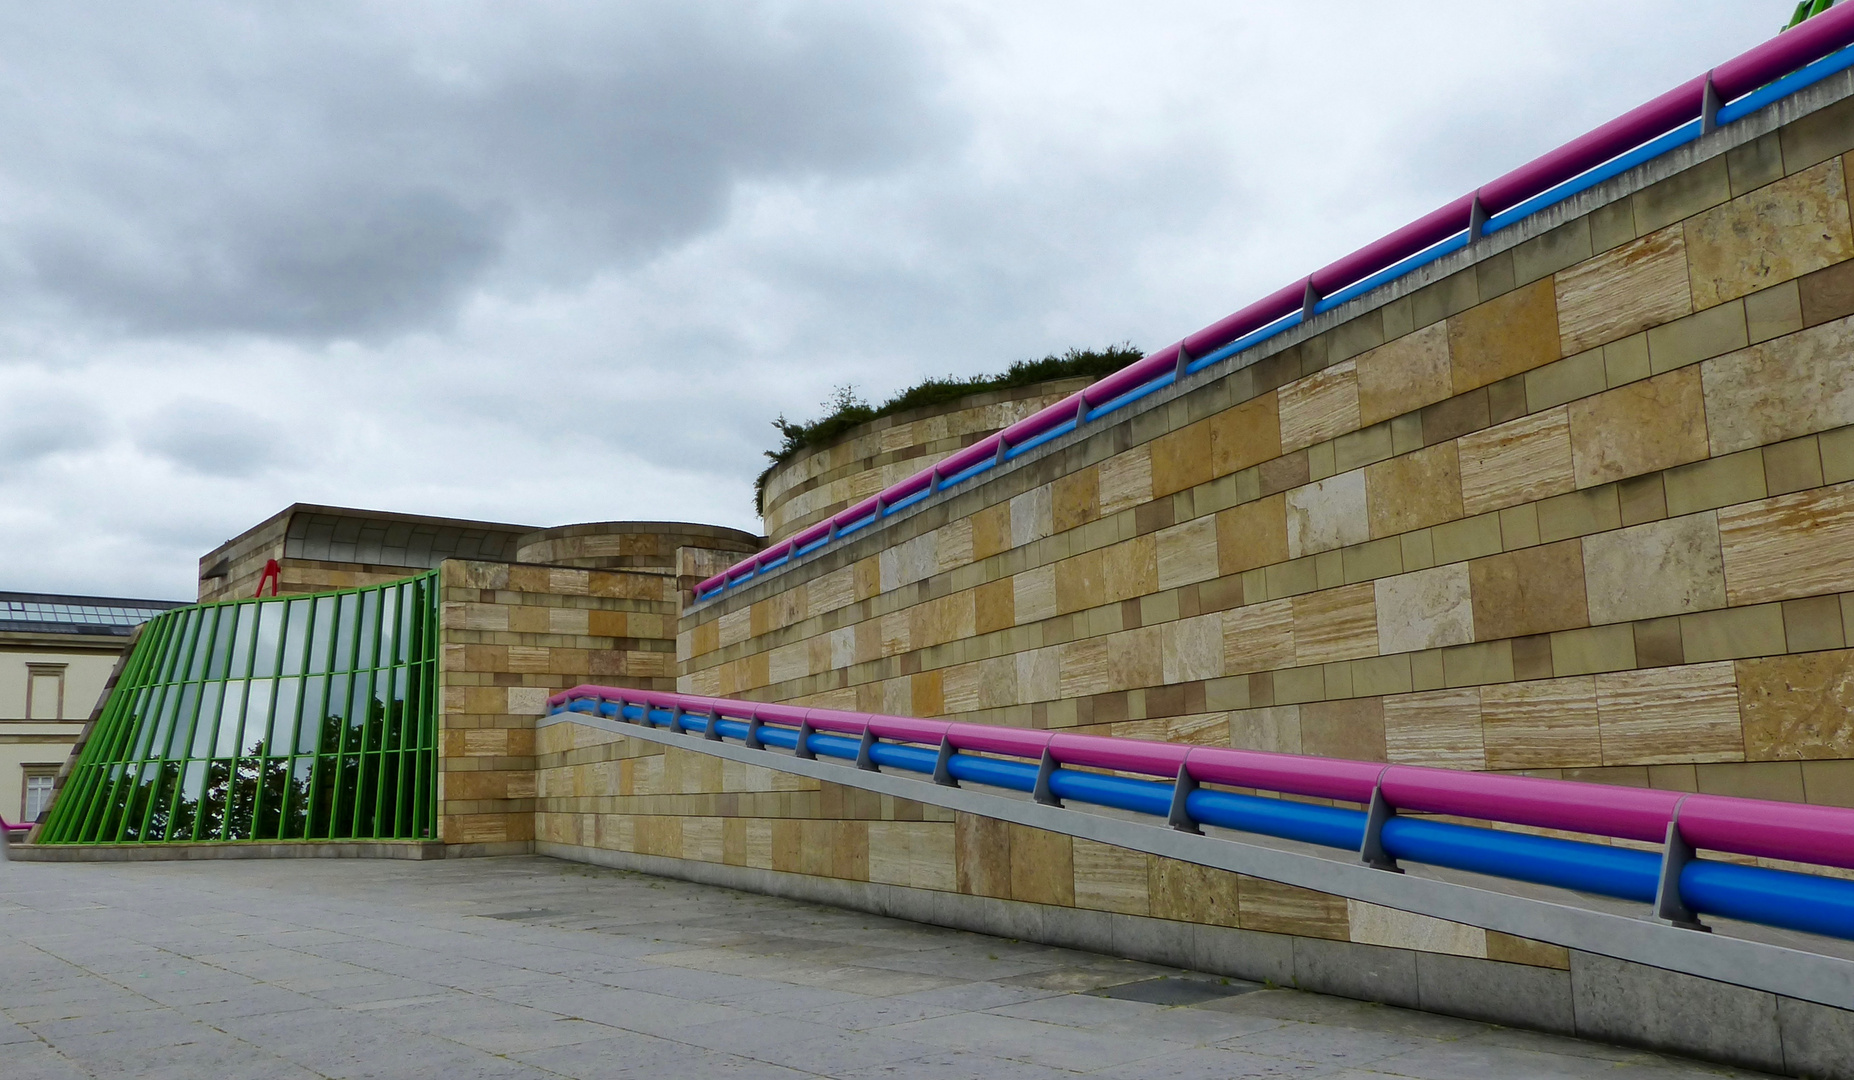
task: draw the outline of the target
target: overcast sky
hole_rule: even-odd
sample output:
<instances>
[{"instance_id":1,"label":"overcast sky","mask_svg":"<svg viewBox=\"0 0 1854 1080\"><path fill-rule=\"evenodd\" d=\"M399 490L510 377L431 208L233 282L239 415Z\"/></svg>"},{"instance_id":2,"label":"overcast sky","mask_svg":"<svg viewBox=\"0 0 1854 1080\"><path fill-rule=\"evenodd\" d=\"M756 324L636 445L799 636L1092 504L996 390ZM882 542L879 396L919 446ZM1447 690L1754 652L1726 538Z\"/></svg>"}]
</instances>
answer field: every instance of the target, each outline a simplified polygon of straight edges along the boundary
<instances>
[{"instance_id":1,"label":"overcast sky","mask_svg":"<svg viewBox=\"0 0 1854 1080\"><path fill-rule=\"evenodd\" d=\"M875 401L925 375L995 372L1017 359L1122 341L1158 348L1771 35L1790 0L1479 0L1286 2L774 2L266 3L7 4L0 18L0 589L191 598L202 553L295 500L546 525L601 519L686 519L757 529L750 493L778 413L809 419L834 386L850 382Z\"/></svg>"}]
</instances>

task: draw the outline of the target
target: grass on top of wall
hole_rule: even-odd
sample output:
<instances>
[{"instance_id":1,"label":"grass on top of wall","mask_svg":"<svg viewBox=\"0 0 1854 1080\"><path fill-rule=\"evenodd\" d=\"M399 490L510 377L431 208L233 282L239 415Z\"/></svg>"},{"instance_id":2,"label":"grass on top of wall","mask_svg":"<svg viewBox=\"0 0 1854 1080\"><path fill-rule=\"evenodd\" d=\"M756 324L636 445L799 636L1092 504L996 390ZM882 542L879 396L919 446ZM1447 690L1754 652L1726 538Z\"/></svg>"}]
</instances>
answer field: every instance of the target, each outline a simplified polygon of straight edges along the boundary
<instances>
[{"instance_id":1,"label":"grass on top of wall","mask_svg":"<svg viewBox=\"0 0 1854 1080\"><path fill-rule=\"evenodd\" d=\"M755 486L756 511L764 518L766 486L773 471L807 449L827 445L857 426L899 412L951 402L976 393L1015 388L1060 379L1083 377L1098 379L1142 358L1143 353L1128 341L1098 350L1071 348L1062 354L1015 362L1000 375L930 377L874 407L861 397L854 386L837 387L832 397L821 404L825 415L807 422L794 422L781 415L771 422L782 438L779 448L763 452L773 462L758 476Z\"/></svg>"}]
</instances>

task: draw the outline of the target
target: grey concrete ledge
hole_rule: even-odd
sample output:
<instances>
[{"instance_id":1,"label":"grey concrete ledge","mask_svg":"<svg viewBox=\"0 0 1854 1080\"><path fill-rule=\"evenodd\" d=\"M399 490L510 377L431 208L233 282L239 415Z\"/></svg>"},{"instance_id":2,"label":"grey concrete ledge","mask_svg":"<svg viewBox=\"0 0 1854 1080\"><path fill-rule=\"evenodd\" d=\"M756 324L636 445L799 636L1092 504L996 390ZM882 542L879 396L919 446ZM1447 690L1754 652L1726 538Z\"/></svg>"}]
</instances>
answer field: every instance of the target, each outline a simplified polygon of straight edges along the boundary
<instances>
[{"instance_id":1,"label":"grey concrete ledge","mask_svg":"<svg viewBox=\"0 0 1854 1080\"><path fill-rule=\"evenodd\" d=\"M1035 803L970 787L944 787L910 774L865 771L830 759L800 759L785 751L748 749L740 745L575 712L539 718L537 728L568 721L620 735L896 797L1271 880L1391 908L1565 946L1570 949L1843 1009L1854 1008L1854 961L1721 934L1702 934L1653 921L1411 874L1388 874L1358 862L1243 842L1241 834L1195 835L1172 830L1154 818L1153 824Z\"/></svg>"},{"instance_id":2,"label":"grey concrete ledge","mask_svg":"<svg viewBox=\"0 0 1854 1080\"><path fill-rule=\"evenodd\" d=\"M1569 971L1467 957L1143 917L538 841L535 852L544 856L861 911L903 920L1052 945L1480 1021L1629 1045L1794 1076L1854 1080L1854 1012L1574 950Z\"/></svg>"},{"instance_id":3,"label":"grey concrete ledge","mask_svg":"<svg viewBox=\"0 0 1854 1080\"><path fill-rule=\"evenodd\" d=\"M303 858L361 858L418 860L445 858L445 847L441 842L413 841L314 841L260 842L232 841L196 843L53 845L14 845L4 851L7 859L18 862L117 862Z\"/></svg>"}]
</instances>

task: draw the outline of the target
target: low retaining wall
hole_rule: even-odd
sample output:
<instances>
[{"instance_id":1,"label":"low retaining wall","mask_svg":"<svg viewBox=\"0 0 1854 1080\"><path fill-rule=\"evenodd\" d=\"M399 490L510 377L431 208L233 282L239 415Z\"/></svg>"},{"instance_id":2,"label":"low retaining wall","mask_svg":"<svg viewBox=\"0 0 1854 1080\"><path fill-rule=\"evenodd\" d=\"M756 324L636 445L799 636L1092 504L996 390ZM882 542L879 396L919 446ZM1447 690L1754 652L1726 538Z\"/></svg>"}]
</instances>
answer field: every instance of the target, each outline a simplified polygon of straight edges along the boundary
<instances>
[{"instance_id":1,"label":"low retaining wall","mask_svg":"<svg viewBox=\"0 0 1854 1080\"><path fill-rule=\"evenodd\" d=\"M1854 1078L1854 963L1753 941L1699 934L1627 916L1494 892L1414 874L1396 875L1341 861L1091 814L1073 813L969 787L960 789L573 715L542 721L537 730L537 853L857 909L874 913L1517 1026L1648 1047L1797 1076Z\"/></svg>"},{"instance_id":2,"label":"low retaining wall","mask_svg":"<svg viewBox=\"0 0 1854 1080\"><path fill-rule=\"evenodd\" d=\"M446 845L439 841L297 841L293 842L220 842L214 843L49 845L15 844L1 852L8 861L60 863L300 858L354 858L420 860L444 858Z\"/></svg>"}]
</instances>

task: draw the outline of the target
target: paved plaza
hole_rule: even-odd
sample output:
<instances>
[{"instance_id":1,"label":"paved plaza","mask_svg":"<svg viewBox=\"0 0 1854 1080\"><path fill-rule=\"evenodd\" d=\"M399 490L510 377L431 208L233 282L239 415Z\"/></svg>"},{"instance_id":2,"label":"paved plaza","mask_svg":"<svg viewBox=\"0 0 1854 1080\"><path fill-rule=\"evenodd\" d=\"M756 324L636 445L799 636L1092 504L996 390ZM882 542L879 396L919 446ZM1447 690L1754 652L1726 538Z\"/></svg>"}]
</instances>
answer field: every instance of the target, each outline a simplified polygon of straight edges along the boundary
<instances>
[{"instance_id":1,"label":"paved plaza","mask_svg":"<svg viewBox=\"0 0 1854 1080\"><path fill-rule=\"evenodd\" d=\"M675 881L533 857L421 863L325 860L0 865L0 1075L11 1080L93 1077L186 1078L437 1077L449 1080L484 1078L770 1078L1054 1080L1058 1078L1395 1077L1433 1078L1552 1077L1638 1080L1753 1075L1634 1051L1398 1010Z\"/></svg>"}]
</instances>

